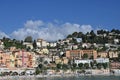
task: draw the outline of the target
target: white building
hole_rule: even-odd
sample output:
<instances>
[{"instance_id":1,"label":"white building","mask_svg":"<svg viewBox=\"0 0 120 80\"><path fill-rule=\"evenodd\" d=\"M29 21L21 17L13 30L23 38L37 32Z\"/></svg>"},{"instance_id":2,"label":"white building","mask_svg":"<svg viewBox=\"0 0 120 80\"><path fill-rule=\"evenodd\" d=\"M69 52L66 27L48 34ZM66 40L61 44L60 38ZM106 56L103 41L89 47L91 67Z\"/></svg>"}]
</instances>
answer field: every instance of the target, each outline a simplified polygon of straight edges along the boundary
<instances>
[{"instance_id":1,"label":"white building","mask_svg":"<svg viewBox=\"0 0 120 80\"><path fill-rule=\"evenodd\" d=\"M0 39L0 48L4 48L4 44Z\"/></svg>"},{"instance_id":2,"label":"white building","mask_svg":"<svg viewBox=\"0 0 120 80\"><path fill-rule=\"evenodd\" d=\"M95 59L97 63L109 63L109 58L98 58L96 59Z\"/></svg>"},{"instance_id":3,"label":"white building","mask_svg":"<svg viewBox=\"0 0 120 80\"><path fill-rule=\"evenodd\" d=\"M48 63L49 65L51 61L52 63L52 58L46 57L44 57L43 60L43 62L47 61Z\"/></svg>"},{"instance_id":4,"label":"white building","mask_svg":"<svg viewBox=\"0 0 120 80\"><path fill-rule=\"evenodd\" d=\"M78 45L73 45L73 47L72 45L73 49L78 49Z\"/></svg>"},{"instance_id":5,"label":"white building","mask_svg":"<svg viewBox=\"0 0 120 80\"><path fill-rule=\"evenodd\" d=\"M67 48L67 49L71 50L72 49L72 45L68 45Z\"/></svg>"},{"instance_id":6,"label":"white building","mask_svg":"<svg viewBox=\"0 0 120 80\"><path fill-rule=\"evenodd\" d=\"M83 43L82 46L84 48L90 48L91 44L89 43Z\"/></svg>"},{"instance_id":7,"label":"white building","mask_svg":"<svg viewBox=\"0 0 120 80\"><path fill-rule=\"evenodd\" d=\"M46 48L45 48L40 51L44 54L48 54L49 52L50 51Z\"/></svg>"},{"instance_id":8,"label":"white building","mask_svg":"<svg viewBox=\"0 0 120 80\"><path fill-rule=\"evenodd\" d=\"M42 39L37 39L37 43L36 41L37 47L47 47L48 44L47 41L46 41Z\"/></svg>"},{"instance_id":9,"label":"white building","mask_svg":"<svg viewBox=\"0 0 120 80\"><path fill-rule=\"evenodd\" d=\"M26 45L27 48L30 47L28 48L33 49L33 44L28 42L24 42L23 45Z\"/></svg>"},{"instance_id":10,"label":"white building","mask_svg":"<svg viewBox=\"0 0 120 80\"><path fill-rule=\"evenodd\" d=\"M82 42L82 38L76 38L76 39L78 43Z\"/></svg>"},{"instance_id":11,"label":"white building","mask_svg":"<svg viewBox=\"0 0 120 80\"><path fill-rule=\"evenodd\" d=\"M89 63L94 61L93 60L75 60L75 62L78 66L79 63L83 63L84 64L86 63L91 64Z\"/></svg>"},{"instance_id":12,"label":"white building","mask_svg":"<svg viewBox=\"0 0 120 80\"><path fill-rule=\"evenodd\" d=\"M49 43L49 46L52 47L56 47L57 45L57 43L53 42Z\"/></svg>"},{"instance_id":13,"label":"white building","mask_svg":"<svg viewBox=\"0 0 120 80\"><path fill-rule=\"evenodd\" d=\"M114 39L114 43L116 44L119 43L119 39Z\"/></svg>"}]
</instances>

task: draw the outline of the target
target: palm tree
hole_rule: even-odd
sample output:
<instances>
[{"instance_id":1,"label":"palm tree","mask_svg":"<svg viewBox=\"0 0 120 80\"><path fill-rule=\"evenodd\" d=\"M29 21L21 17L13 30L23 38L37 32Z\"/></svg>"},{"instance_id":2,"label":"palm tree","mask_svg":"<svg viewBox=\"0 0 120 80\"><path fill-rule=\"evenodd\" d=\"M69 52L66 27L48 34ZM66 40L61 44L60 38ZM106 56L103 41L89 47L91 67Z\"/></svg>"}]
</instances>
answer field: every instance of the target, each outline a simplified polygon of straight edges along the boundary
<instances>
[{"instance_id":1,"label":"palm tree","mask_svg":"<svg viewBox=\"0 0 120 80\"><path fill-rule=\"evenodd\" d=\"M79 63L78 65L81 70L83 67L83 63Z\"/></svg>"},{"instance_id":2,"label":"palm tree","mask_svg":"<svg viewBox=\"0 0 120 80\"><path fill-rule=\"evenodd\" d=\"M77 64L75 63L73 63L73 68L76 68L77 66Z\"/></svg>"},{"instance_id":3,"label":"palm tree","mask_svg":"<svg viewBox=\"0 0 120 80\"><path fill-rule=\"evenodd\" d=\"M106 69L108 67L108 63L102 63L103 68Z\"/></svg>"},{"instance_id":4,"label":"palm tree","mask_svg":"<svg viewBox=\"0 0 120 80\"><path fill-rule=\"evenodd\" d=\"M102 63L97 63L97 68L100 69L102 68Z\"/></svg>"},{"instance_id":5,"label":"palm tree","mask_svg":"<svg viewBox=\"0 0 120 80\"><path fill-rule=\"evenodd\" d=\"M89 64L87 63L84 64L85 69L88 69L89 68Z\"/></svg>"}]
</instances>

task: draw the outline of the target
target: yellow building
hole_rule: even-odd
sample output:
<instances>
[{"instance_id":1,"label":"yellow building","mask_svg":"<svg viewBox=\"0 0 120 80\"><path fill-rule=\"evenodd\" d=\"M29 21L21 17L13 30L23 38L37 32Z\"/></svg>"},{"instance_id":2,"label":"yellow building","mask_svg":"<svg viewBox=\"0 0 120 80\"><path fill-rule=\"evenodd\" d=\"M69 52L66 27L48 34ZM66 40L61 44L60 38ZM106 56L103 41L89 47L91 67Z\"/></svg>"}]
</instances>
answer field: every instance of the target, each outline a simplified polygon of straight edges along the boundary
<instances>
[{"instance_id":1,"label":"yellow building","mask_svg":"<svg viewBox=\"0 0 120 80\"><path fill-rule=\"evenodd\" d=\"M15 56L12 54L10 54L10 59L9 66L10 68L14 68L15 66Z\"/></svg>"},{"instance_id":2,"label":"yellow building","mask_svg":"<svg viewBox=\"0 0 120 80\"><path fill-rule=\"evenodd\" d=\"M60 58L56 58L55 61L56 64L62 63L62 60Z\"/></svg>"}]
</instances>

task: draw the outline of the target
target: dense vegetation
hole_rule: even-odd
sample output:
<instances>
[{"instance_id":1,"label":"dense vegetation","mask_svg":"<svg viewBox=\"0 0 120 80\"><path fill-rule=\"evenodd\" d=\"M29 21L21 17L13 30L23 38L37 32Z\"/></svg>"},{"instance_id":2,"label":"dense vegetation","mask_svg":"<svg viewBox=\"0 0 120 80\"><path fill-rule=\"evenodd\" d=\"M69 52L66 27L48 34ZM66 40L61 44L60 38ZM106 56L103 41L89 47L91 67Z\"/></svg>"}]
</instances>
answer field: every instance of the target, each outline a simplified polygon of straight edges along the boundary
<instances>
[{"instance_id":1,"label":"dense vegetation","mask_svg":"<svg viewBox=\"0 0 120 80\"><path fill-rule=\"evenodd\" d=\"M16 47L17 48L23 49L27 47L24 45L23 46L23 41L21 41L14 39L12 40L8 38L3 37L2 41L4 42L5 49L7 49L11 47L12 46Z\"/></svg>"},{"instance_id":2,"label":"dense vegetation","mask_svg":"<svg viewBox=\"0 0 120 80\"><path fill-rule=\"evenodd\" d=\"M101 44L110 43L114 43L114 39L120 39L120 35L116 35L119 34L120 34L120 30L116 29L112 29L111 31L102 30L98 30L96 34L93 30L90 32L86 32L88 33L84 34L81 32L75 32L71 34L68 35L67 38L82 38L82 42L93 43ZM74 39L72 42L76 42ZM120 44L119 42L118 44Z\"/></svg>"}]
</instances>

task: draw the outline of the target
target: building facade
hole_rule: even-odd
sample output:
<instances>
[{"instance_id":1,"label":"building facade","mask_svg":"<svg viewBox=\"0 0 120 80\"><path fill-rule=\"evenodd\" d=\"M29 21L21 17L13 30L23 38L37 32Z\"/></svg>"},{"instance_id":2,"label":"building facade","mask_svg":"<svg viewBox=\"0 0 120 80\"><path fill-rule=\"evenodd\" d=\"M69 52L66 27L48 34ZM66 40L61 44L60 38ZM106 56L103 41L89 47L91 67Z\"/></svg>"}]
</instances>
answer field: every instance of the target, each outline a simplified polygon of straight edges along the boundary
<instances>
[{"instance_id":1,"label":"building facade","mask_svg":"<svg viewBox=\"0 0 120 80\"><path fill-rule=\"evenodd\" d=\"M73 59L74 58L83 59L83 55L86 54L88 55L88 59L89 58L93 57L91 58L96 59L97 57L97 51L95 50L68 50L70 51L66 51L66 57L69 58Z\"/></svg>"},{"instance_id":2,"label":"building facade","mask_svg":"<svg viewBox=\"0 0 120 80\"><path fill-rule=\"evenodd\" d=\"M33 53L25 51L19 50L21 51L15 51L4 53L6 52L0 51L0 68L6 68L10 69L21 68L33 68L35 64L35 57L34 59L35 55Z\"/></svg>"}]
</instances>

